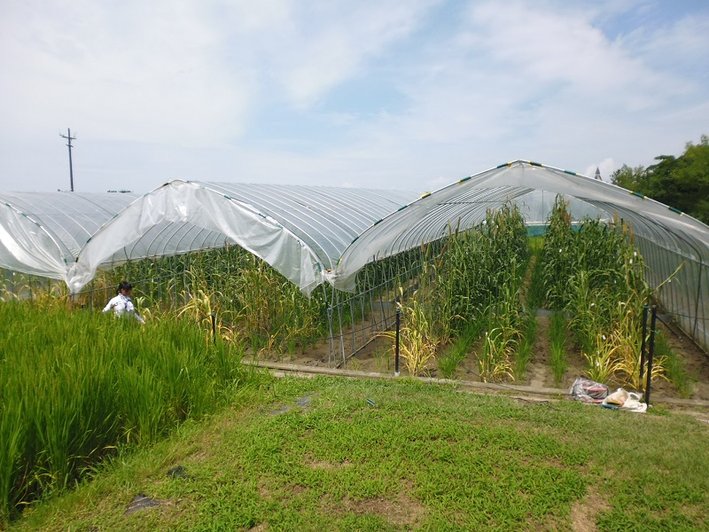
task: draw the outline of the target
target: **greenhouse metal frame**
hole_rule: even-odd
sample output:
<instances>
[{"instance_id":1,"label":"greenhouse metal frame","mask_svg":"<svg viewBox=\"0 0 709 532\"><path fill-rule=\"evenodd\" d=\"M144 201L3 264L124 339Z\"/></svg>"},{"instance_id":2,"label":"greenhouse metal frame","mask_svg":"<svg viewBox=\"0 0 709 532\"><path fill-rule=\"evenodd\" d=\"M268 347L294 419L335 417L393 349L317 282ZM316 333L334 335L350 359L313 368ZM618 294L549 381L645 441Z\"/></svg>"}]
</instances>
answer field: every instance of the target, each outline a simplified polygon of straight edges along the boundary
<instances>
[{"instance_id":1,"label":"greenhouse metal frame","mask_svg":"<svg viewBox=\"0 0 709 532\"><path fill-rule=\"evenodd\" d=\"M0 193L0 269L64 281L73 293L79 293L92 279L97 270L132 260L178 254L236 244L261 258L308 294L323 282L333 285L329 312L331 351L339 351L339 356L330 356L339 364L371 338L373 331L389 327L393 318L394 279L417 275L412 258L423 244L440 241L452 230L469 230L484 222L486 212L510 202L518 203L529 228L543 227L556 195L566 197L573 218L621 219L633 228L635 243L646 259L648 280L661 304L705 351L709 348L709 227L695 219L651 199L577 173L526 161L513 161L463 179L418 199L410 192L307 186L217 183L174 180L146 194ZM357 281L368 275L367 267L388 269L382 285L373 289L370 282ZM350 320L370 318L359 328L343 331L341 314L350 312ZM359 285L369 285L365 293Z\"/></svg>"}]
</instances>

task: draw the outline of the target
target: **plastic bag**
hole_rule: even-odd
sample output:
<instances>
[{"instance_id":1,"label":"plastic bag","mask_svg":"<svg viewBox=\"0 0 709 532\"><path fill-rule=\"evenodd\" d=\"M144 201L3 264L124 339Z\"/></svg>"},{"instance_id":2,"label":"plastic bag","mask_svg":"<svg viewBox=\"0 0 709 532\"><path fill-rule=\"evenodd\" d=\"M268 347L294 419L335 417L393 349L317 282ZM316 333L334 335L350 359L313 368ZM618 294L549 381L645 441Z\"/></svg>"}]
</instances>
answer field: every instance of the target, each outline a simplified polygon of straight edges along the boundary
<instances>
[{"instance_id":1,"label":"plastic bag","mask_svg":"<svg viewBox=\"0 0 709 532\"><path fill-rule=\"evenodd\" d=\"M621 388L618 388L617 390L606 397L603 401L604 404L610 404L622 407L625 403L629 396L628 392Z\"/></svg>"},{"instance_id":2,"label":"plastic bag","mask_svg":"<svg viewBox=\"0 0 709 532\"><path fill-rule=\"evenodd\" d=\"M607 386L603 384L582 377L578 377L574 382L570 390L570 395L577 400L588 403L601 403L609 395L609 390Z\"/></svg>"},{"instance_id":3,"label":"plastic bag","mask_svg":"<svg viewBox=\"0 0 709 532\"><path fill-rule=\"evenodd\" d=\"M641 396L638 394L633 392L629 392L619 387L617 390L605 398L602 403L602 406L615 409L620 409L634 412L643 413L647 411L647 404L641 402Z\"/></svg>"}]
</instances>

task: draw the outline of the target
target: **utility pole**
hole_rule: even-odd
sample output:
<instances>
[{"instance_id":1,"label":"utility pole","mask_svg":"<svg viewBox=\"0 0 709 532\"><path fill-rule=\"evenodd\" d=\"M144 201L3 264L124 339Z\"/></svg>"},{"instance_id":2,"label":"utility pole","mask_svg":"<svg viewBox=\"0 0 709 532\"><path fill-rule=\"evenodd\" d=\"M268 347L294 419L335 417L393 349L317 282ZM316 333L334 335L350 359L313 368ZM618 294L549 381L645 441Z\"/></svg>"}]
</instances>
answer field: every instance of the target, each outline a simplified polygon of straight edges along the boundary
<instances>
[{"instance_id":1,"label":"utility pole","mask_svg":"<svg viewBox=\"0 0 709 532\"><path fill-rule=\"evenodd\" d=\"M72 161L72 140L76 140L76 137L71 136L70 128L68 128L68 134L66 135L60 134L60 138L61 137L68 140L67 147L68 145L69 158L70 180L70 191L73 192L74 190L73 172Z\"/></svg>"}]
</instances>

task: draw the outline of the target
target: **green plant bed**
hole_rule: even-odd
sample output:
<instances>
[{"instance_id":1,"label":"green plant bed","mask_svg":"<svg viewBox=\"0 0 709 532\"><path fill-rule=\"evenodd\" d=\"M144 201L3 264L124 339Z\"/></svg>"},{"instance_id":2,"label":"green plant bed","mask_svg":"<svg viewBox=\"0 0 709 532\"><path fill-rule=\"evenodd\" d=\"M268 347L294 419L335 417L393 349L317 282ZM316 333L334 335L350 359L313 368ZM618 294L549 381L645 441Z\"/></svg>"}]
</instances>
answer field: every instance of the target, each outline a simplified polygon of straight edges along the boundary
<instances>
[{"instance_id":1,"label":"green plant bed","mask_svg":"<svg viewBox=\"0 0 709 532\"><path fill-rule=\"evenodd\" d=\"M479 338L486 326L486 322L482 317L467 325L462 334L446 348L443 352L437 359L438 368L443 378L454 378L456 371L463 360L467 358L474 343Z\"/></svg>"},{"instance_id":2,"label":"green plant bed","mask_svg":"<svg viewBox=\"0 0 709 532\"><path fill-rule=\"evenodd\" d=\"M523 337L516 352L515 365L515 378L522 381L526 375L527 367L533 355L532 351L536 338L537 322L535 313L529 313L524 317L523 332Z\"/></svg>"}]
</instances>

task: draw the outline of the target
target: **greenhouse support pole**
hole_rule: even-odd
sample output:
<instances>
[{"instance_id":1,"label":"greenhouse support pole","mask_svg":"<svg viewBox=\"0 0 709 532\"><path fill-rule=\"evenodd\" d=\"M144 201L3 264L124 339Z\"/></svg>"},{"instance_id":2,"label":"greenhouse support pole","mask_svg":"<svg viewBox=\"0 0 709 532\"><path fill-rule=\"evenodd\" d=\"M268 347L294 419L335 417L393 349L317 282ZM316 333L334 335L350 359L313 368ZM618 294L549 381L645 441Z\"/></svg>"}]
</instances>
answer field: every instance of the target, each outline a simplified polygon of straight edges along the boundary
<instances>
[{"instance_id":1,"label":"greenhouse support pole","mask_svg":"<svg viewBox=\"0 0 709 532\"><path fill-rule=\"evenodd\" d=\"M369 281L369 271L365 269L365 274L367 290L369 296L370 310L370 324L371 332L374 333L377 329L377 323L376 312L374 306L374 283Z\"/></svg>"},{"instance_id":2,"label":"greenhouse support pole","mask_svg":"<svg viewBox=\"0 0 709 532\"><path fill-rule=\"evenodd\" d=\"M397 306L396 312L395 331L395 376L399 377L400 373L400 329L401 313L401 309Z\"/></svg>"},{"instance_id":3,"label":"greenhouse support pole","mask_svg":"<svg viewBox=\"0 0 709 532\"><path fill-rule=\"evenodd\" d=\"M216 344L217 335L216 332L216 313L212 311L211 315L211 319L212 333L213 343Z\"/></svg>"},{"instance_id":4,"label":"greenhouse support pole","mask_svg":"<svg viewBox=\"0 0 709 532\"><path fill-rule=\"evenodd\" d=\"M329 357L328 361L331 366L334 362L334 345L333 322L333 306L328 306L327 310L327 314L329 333Z\"/></svg>"},{"instance_id":5,"label":"greenhouse support pole","mask_svg":"<svg viewBox=\"0 0 709 532\"><path fill-rule=\"evenodd\" d=\"M699 303L701 295L701 283L703 271L702 271L705 266L703 263L701 256L699 256L699 272L697 286L697 292L695 302L695 317L692 337L697 341L697 336L699 317Z\"/></svg>"},{"instance_id":6,"label":"greenhouse support pole","mask_svg":"<svg viewBox=\"0 0 709 532\"><path fill-rule=\"evenodd\" d=\"M342 323L342 306L343 302L340 302L339 292L337 292L336 302L336 306L338 318L339 333L340 349L342 360L343 366L346 366L346 359L344 341L344 333Z\"/></svg>"},{"instance_id":7,"label":"greenhouse support pole","mask_svg":"<svg viewBox=\"0 0 709 532\"><path fill-rule=\"evenodd\" d=\"M657 307L653 304L651 312L650 337L649 342L648 360L647 379L645 393L645 402L649 407L650 403L651 384L652 376L652 368L654 352L655 337L656 329Z\"/></svg>"},{"instance_id":8,"label":"greenhouse support pole","mask_svg":"<svg viewBox=\"0 0 709 532\"><path fill-rule=\"evenodd\" d=\"M350 296L349 301L350 317L351 329L352 329L351 333L352 353L356 350L356 326L355 317L354 304L353 300L354 296Z\"/></svg>"},{"instance_id":9,"label":"greenhouse support pole","mask_svg":"<svg viewBox=\"0 0 709 532\"><path fill-rule=\"evenodd\" d=\"M647 325L648 312L649 308L647 304L643 306L642 319L642 335L640 355L640 363L639 374L640 382L642 383L644 373L644 369L646 358L646 347Z\"/></svg>"},{"instance_id":10,"label":"greenhouse support pole","mask_svg":"<svg viewBox=\"0 0 709 532\"><path fill-rule=\"evenodd\" d=\"M379 300L381 313L382 317L383 329L381 330L388 330L388 325L387 318L384 307L383 299L384 295L380 292L379 296L380 298Z\"/></svg>"}]
</instances>

